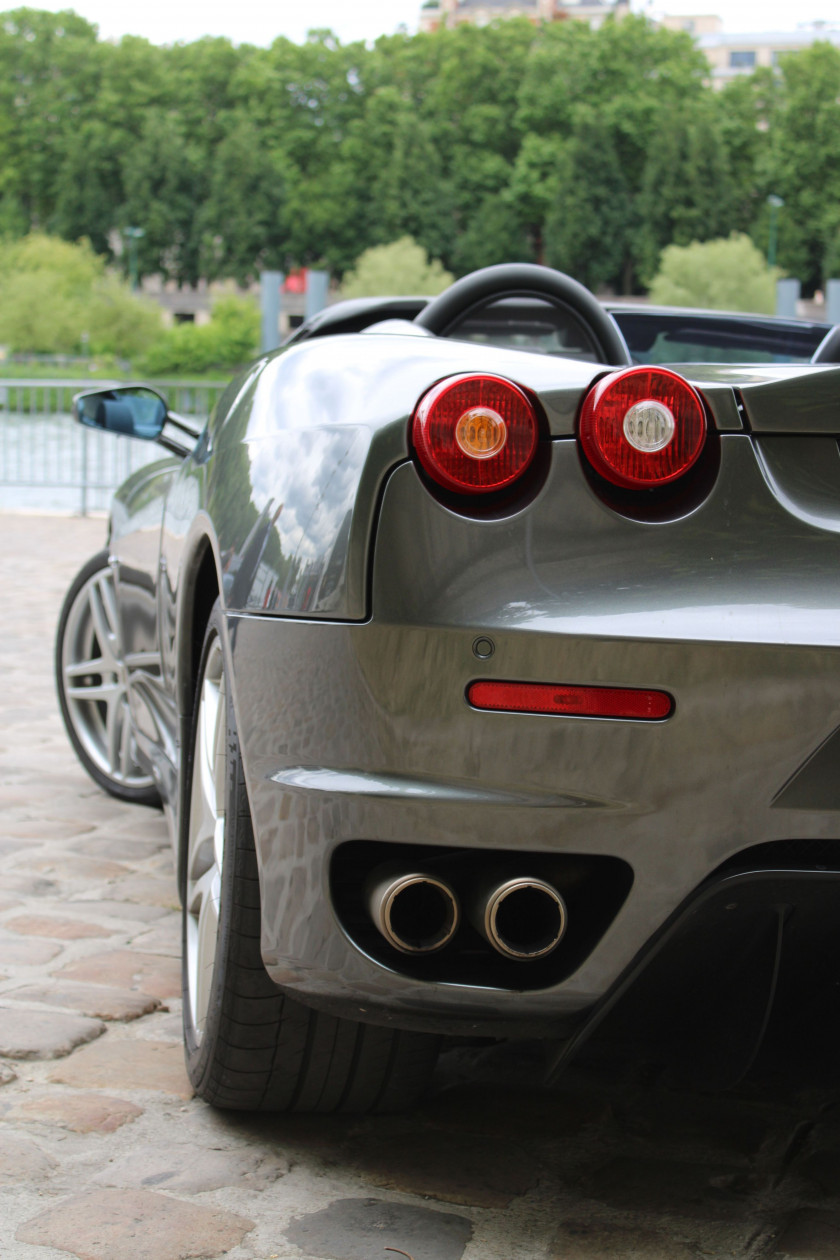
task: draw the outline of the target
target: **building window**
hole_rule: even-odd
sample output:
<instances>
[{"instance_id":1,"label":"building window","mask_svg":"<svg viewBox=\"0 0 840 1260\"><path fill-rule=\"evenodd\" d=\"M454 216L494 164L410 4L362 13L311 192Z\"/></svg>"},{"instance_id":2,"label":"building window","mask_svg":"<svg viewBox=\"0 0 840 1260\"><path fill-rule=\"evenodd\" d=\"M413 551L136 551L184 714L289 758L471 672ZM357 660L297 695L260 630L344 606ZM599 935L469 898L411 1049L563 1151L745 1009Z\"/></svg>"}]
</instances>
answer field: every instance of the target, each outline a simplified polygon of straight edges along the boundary
<instances>
[{"instance_id":1,"label":"building window","mask_svg":"<svg viewBox=\"0 0 840 1260\"><path fill-rule=\"evenodd\" d=\"M755 51L738 50L730 52L729 61L730 68L754 68L756 63L756 55Z\"/></svg>"}]
</instances>

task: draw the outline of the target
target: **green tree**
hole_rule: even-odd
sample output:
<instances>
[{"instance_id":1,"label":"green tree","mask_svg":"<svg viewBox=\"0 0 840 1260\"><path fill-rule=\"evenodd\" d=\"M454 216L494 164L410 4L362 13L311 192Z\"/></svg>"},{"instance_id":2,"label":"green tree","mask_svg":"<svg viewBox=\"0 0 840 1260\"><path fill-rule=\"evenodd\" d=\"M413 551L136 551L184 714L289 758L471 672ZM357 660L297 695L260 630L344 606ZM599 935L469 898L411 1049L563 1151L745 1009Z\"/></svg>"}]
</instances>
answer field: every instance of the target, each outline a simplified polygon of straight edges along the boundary
<instances>
[{"instance_id":1,"label":"green tree","mask_svg":"<svg viewBox=\"0 0 840 1260\"><path fill-rule=\"evenodd\" d=\"M365 223L374 222L376 243L407 233L447 267L462 271L500 257L529 253L516 207L506 197L520 140L514 124L519 87L534 31L525 20L507 22L481 29L469 25L411 38L397 36L380 40L362 68L360 84L365 94L365 111L357 131L358 142L354 158L361 186L375 186Z\"/></svg>"},{"instance_id":2,"label":"green tree","mask_svg":"<svg viewBox=\"0 0 840 1260\"><path fill-rule=\"evenodd\" d=\"M643 16L631 16L619 21L609 20L595 31L582 22L557 23L543 28L530 53L519 93L516 125L523 139L511 183L511 195L530 229L536 255L597 282L628 289L637 282L641 244L633 228L642 218L638 206L650 150L666 119L676 111L688 111L708 93L703 81L709 67L687 34L654 28ZM599 152L585 153L586 136L601 146Z\"/></svg>"},{"instance_id":3,"label":"green tree","mask_svg":"<svg viewBox=\"0 0 840 1260\"><path fill-rule=\"evenodd\" d=\"M260 331L260 314L256 303L251 298L225 297L215 301L210 321L206 325L182 324L166 331L149 350L141 364L141 370L150 377L174 374L194 375L210 371L230 372L244 365L257 354Z\"/></svg>"},{"instance_id":4,"label":"green tree","mask_svg":"<svg viewBox=\"0 0 840 1260\"><path fill-rule=\"evenodd\" d=\"M288 241L286 201L288 176L282 156L270 151L252 122L235 113L231 117L228 131L216 149L210 173L207 199L196 215L196 232L201 242L200 271L207 279L231 277L244 284L264 268L283 268Z\"/></svg>"},{"instance_id":5,"label":"green tree","mask_svg":"<svg viewBox=\"0 0 840 1260\"><path fill-rule=\"evenodd\" d=\"M629 193L610 128L596 115L580 116L571 140L564 150L557 171L557 190L545 224L545 262L570 274L593 289L621 282L630 232L632 209Z\"/></svg>"},{"instance_id":6,"label":"green tree","mask_svg":"<svg viewBox=\"0 0 840 1260\"><path fill-rule=\"evenodd\" d=\"M685 246L694 241L711 240L725 236L736 226L735 185L731 176L727 152L718 129L716 112L704 102L695 104L689 112L675 111L663 116L660 127L650 146L641 190L637 201L639 228L637 236L636 253L642 278L648 280L656 273L662 248L670 244Z\"/></svg>"},{"instance_id":7,"label":"green tree","mask_svg":"<svg viewBox=\"0 0 840 1260\"><path fill-rule=\"evenodd\" d=\"M40 234L35 234L0 246L0 342L17 352L46 353L77 353L83 350L129 357L146 350L160 333L161 316L157 307L132 295L125 284L106 270L104 258L96 256L86 241L76 245Z\"/></svg>"},{"instance_id":8,"label":"green tree","mask_svg":"<svg viewBox=\"0 0 840 1260\"><path fill-rule=\"evenodd\" d=\"M775 124L780 94L780 85L777 73L768 68L760 68L750 75L739 75L707 98L706 105L716 112L716 131L727 158L730 176L730 190L733 201L734 230L749 232L768 190L764 185L769 137Z\"/></svg>"},{"instance_id":9,"label":"green tree","mask_svg":"<svg viewBox=\"0 0 840 1260\"><path fill-rule=\"evenodd\" d=\"M809 290L820 285L825 277L827 260L836 257L834 242L837 226L837 208L840 203L840 48L820 42L801 52L782 58L780 95L763 168L764 192L782 196L785 204L779 218L779 262ZM766 242L766 210L756 220L756 236Z\"/></svg>"},{"instance_id":10,"label":"green tree","mask_svg":"<svg viewBox=\"0 0 840 1260\"><path fill-rule=\"evenodd\" d=\"M522 134L570 136L581 114L594 111L612 134L614 146L629 186L635 190L640 186L650 143L666 113L700 99L707 90L703 82L709 66L687 34L656 28L642 16L630 16L620 21L609 20L595 31L584 22L568 21L545 26L529 55L519 94L517 125Z\"/></svg>"},{"instance_id":11,"label":"green tree","mask_svg":"<svg viewBox=\"0 0 840 1260\"><path fill-rule=\"evenodd\" d=\"M670 245L663 250L660 268L650 287L650 297L656 303L771 314L775 311L776 280L780 274L779 269L768 267L762 254L747 236L733 233L729 238L682 246Z\"/></svg>"},{"instance_id":12,"label":"green tree","mask_svg":"<svg viewBox=\"0 0 840 1260\"><path fill-rule=\"evenodd\" d=\"M103 255L111 251L110 235L116 223L116 209L123 200L121 147L112 127L99 118L83 122L77 132L68 137L57 181L55 203L51 220L54 230L67 240L89 239L96 252Z\"/></svg>"},{"instance_id":13,"label":"green tree","mask_svg":"<svg viewBox=\"0 0 840 1260\"><path fill-rule=\"evenodd\" d=\"M126 198L119 210L119 227L135 226L143 230L138 253L140 274L163 273L181 283L195 284L201 276L201 249L196 210L204 201L207 169L195 147L187 139L178 113L153 109L147 113L140 137L124 156L121 169Z\"/></svg>"},{"instance_id":14,"label":"green tree","mask_svg":"<svg viewBox=\"0 0 840 1260\"><path fill-rule=\"evenodd\" d=\"M69 138L95 105L100 57L95 27L69 10L55 15L32 8L20 8L4 13L0 28L0 193L0 220L24 229L49 227L55 205L57 180Z\"/></svg>"},{"instance_id":15,"label":"green tree","mask_svg":"<svg viewBox=\"0 0 840 1260\"><path fill-rule=\"evenodd\" d=\"M342 286L342 298L392 295L434 295L443 291L452 283L453 277L435 260L430 261L424 250L409 237L404 237L387 245L374 247L364 252L357 261L354 270L347 275Z\"/></svg>"},{"instance_id":16,"label":"green tree","mask_svg":"<svg viewBox=\"0 0 840 1260\"><path fill-rule=\"evenodd\" d=\"M473 210L463 229L458 235L451 253L454 271L460 275L485 266L508 262L534 261L534 248L527 228L506 194L487 194Z\"/></svg>"}]
</instances>

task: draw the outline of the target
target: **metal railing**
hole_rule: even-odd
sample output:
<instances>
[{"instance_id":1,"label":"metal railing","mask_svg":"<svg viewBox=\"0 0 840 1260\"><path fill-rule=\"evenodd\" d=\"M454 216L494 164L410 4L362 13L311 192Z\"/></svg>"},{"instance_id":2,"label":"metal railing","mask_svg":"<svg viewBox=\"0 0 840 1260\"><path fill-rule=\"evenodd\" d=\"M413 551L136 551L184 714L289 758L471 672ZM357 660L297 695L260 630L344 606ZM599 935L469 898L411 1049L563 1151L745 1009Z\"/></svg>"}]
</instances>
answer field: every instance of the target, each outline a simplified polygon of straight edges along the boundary
<instances>
[{"instance_id":1,"label":"metal railing","mask_svg":"<svg viewBox=\"0 0 840 1260\"><path fill-rule=\"evenodd\" d=\"M82 514L107 509L114 491L132 471L164 455L160 447L152 443L90 429L73 422L71 408L73 395L85 389L107 388L108 382L72 380L22 380L0 377L0 509L53 511ZM225 387L225 383L157 382L156 386L165 394L172 409L182 415L206 418Z\"/></svg>"}]
</instances>

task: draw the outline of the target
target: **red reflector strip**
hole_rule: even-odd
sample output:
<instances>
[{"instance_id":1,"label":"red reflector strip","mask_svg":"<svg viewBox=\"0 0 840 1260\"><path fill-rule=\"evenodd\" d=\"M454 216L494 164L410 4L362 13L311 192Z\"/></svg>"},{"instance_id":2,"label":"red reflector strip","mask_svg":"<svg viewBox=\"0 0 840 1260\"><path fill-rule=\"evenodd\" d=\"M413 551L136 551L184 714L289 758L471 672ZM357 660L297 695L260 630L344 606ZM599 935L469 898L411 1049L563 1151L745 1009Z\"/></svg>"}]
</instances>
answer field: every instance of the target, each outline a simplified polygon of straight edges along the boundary
<instances>
[{"instance_id":1,"label":"red reflector strip","mask_svg":"<svg viewBox=\"0 0 840 1260\"><path fill-rule=\"evenodd\" d=\"M673 713L674 701L668 693L657 690L491 681L483 680L468 684L467 699L472 706L482 710L646 720L661 720Z\"/></svg>"}]
</instances>

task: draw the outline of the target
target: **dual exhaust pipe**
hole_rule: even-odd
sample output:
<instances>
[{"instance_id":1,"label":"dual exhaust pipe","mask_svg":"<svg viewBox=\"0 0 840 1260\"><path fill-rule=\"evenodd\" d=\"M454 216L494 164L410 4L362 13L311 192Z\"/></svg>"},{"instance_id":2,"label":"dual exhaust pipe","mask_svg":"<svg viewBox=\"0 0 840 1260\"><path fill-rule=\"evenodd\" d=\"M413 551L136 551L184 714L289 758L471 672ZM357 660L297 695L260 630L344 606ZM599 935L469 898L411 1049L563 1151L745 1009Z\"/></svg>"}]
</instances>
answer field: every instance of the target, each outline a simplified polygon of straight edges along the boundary
<instances>
[{"instance_id":1,"label":"dual exhaust pipe","mask_svg":"<svg viewBox=\"0 0 840 1260\"><path fill-rule=\"evenodd\" d=\"M366 884L366 904L373 923L389 944L404 954L419 955L434 953L443 948L453 939L461 923L462 914L460 901L452 886L438 875L427 871L409 871L391 866L374 871ZM473 889L466 908L469 921L497 952L508 959L527 961L545 957L557 947L566 930L567 912L563 898L553 885L541 879L523 876L498 880L487 880Z\"/></svg>"}]
</instances>

